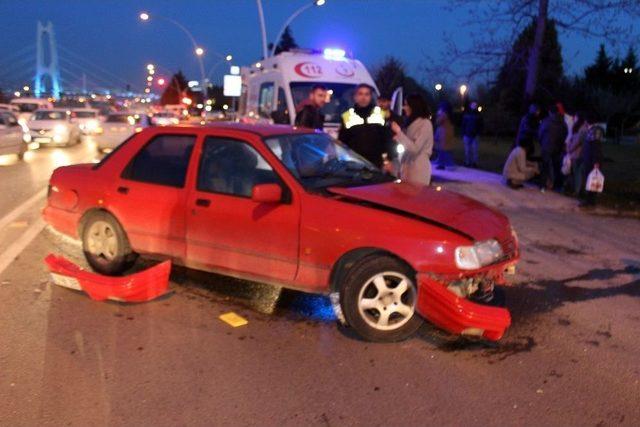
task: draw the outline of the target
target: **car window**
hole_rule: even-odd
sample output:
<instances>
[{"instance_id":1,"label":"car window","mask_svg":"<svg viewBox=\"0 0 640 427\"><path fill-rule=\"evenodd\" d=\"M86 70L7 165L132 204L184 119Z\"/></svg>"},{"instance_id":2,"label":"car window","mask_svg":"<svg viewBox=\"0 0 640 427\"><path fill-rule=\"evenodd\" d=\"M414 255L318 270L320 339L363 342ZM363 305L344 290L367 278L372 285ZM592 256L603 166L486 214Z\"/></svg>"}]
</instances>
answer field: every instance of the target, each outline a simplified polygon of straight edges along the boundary
<instances>
[{"instance_id":1,"label":"car window","mask_svg":"<svg viewBox=\"0 0 640 427\"><path fill-rule=\"evenodd\" d=\"M175 187L183 187L185 182L189 162L196 139L196 135L159 135L155 137L140 150L128 165L123 174L123 178L142 182Z\"/></svg>"},{"instance_id":2,"label":"car window","mask_svg":"<svg viewBox=\"0 0 640 427\"><path fill-rule=\"evenodd\" d=\"M213 137L207 137L204 142L198 173L197 188L200 191L219 193L244 197L250 197L254 186L258 184L273 183L280 183L279 178L272 168L256 150L248 144L237 140Z\"/></svg>"},{"instance_id":3,"label":"car window","mask_svg":"<svg viewBox=\"0 0 640 427\"><path fill-rule=\"evenodd\" d=\"M68 116L66 111L46 110L41 111L37 111L34 113L33 120L67 120Z\"/></svg>"},{"instance_id":4,"label":"car window","mask_svg":"<svg viewBox=\"0 0 640 427\"><path fill-rule=\"evenodd\" d=\"M273 110L274 86L273 82L264 83L260 86L259 97L259 101L258 112L261 117L267 118L271 118L271 114Z\"/></svg>"}]
</instances>

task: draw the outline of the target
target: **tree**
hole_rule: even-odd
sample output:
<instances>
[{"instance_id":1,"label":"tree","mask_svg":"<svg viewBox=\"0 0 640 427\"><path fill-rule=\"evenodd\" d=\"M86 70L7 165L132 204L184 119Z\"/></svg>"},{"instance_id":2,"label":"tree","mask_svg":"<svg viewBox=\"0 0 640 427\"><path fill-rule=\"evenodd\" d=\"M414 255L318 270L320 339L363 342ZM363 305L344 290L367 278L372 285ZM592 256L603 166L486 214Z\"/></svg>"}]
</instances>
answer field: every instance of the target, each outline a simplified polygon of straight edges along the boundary
<instances>
[{"instance_id":1,"label":"tree","mask_svg":"<svg viewBox=\"0 0 640 427\"><path fill-rule=\"evenodd\" d=\"M496 81L492 88L492 97L494 101L498 101L504 109L515 113L520 111L523 106L523 100L537 102L545 105L555 101L559 98L559 94L564 78L563 61L555 21L550 21L544 25L545 33L543 37L544 42L538 54L537 61L544 63L544 67L540 70L534 92L527 94L527 82L530 76L528 71L531 65L532 46L538 36L537 30L539 26L536 20L532 20L529 26L525 28L517 38L498 73Z\"/></svg>"},{"instance_id":2,"label":"tree","mask_svg":"<svg viewBox=\"0 0 640 427\"><path fill-rule=\"evenodd\" d=\"M278 43L275 50L275 54L291 50L299 47L292 34L292 32L289 26L287 26ZM270 51L273 47L273 43L270 43L268 47Z\"/></svg>"},{"instance_id":3,"label":"tree","mask_svg":"<svg viewBox=\"0 0 640 427\"><path fill-rule=\"evenodd\" d=\"M457 76L464 75L466 81L477 75L494 76L504 62L514 41L531 20L535 19L535 33L528 57L526 79L523 83L525 101L534 97L537 89L542 60L541 55L548 22L554 21L558 31L600 38L610 43L625 42L638 32L633 20L640 18L640 3L636 0L572 0L510 0L506 1L484 0L452 0L450 4L452 9L459 11L466 8L472 17L468 22L461 22L456 31L462 28L468 28L471 41L470 47L461 48L458 43L449 38L446 42L445 56L439 65L426 67L428 71ZM462 72L453 70L463 62Z\"/></svg>"},{"instance_id":4,"label":"tree","mask_svg":"<svg viewBox=\"0 0 640 427\"><path fill-rule=\"evenodd\" d=\"M169 83L161 96L160 102L162 105L173 104L180 104L185 96L192 98L192 94L189 90L187 80L182 71L179 71L173 75Z\"/></svg>"},{"instance_id":5,"label":"tree","mask_svg":"<svg viewBox=\"0 0 640 427\"><path fill-rule=\"evenodd\" d=\"M417 93L424 97L428 102L432 103L433 101L431 94L414 78L406 74L405 65L397 58L389 56L378 66L373 69L373 77L377 87L380 92L381 96L390 98L395 90L399 87L403 88L405 94L413 93Z\"/></svg>"},{"instance_id":6,"label":"tree","mask_svg":"<svg viewBox=\"0 0 640 427\"><path fill-rule=\"evenodd\" d=\"M599 50L595 62L585 69L585 78L586 84L596 88L600 88L601 89L610 87L612 76L612 69L613 61L607 54L604 44L600 44Z\"/></svg>"}]
</instances>

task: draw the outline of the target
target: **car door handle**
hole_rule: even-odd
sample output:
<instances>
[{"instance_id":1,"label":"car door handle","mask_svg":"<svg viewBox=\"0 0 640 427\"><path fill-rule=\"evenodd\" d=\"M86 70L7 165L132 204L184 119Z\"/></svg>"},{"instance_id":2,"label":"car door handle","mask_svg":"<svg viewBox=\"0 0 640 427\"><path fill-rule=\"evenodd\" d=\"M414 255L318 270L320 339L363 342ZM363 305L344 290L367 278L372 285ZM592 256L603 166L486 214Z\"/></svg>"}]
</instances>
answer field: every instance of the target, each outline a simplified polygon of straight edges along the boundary
<instances>
[{"instance_id":1,"label":"car door handle","mask_svg":"<svg viewBox=\"0 0 640 427\"><path fill-rule=\"evenodd\" d=\"M212 202L208 199L196 199L196 205L202 207L209 207L211 203Z\"/></svg>"},{"instance_id":2,"label":"car door handle","mask_svg":"<svg viewBox=\"0 0 640 427\"><path fill-rule=\"evenodd\" d=\"M118 193L124 194L128 194L129 190L129 188L127 187L118 187L117 190Z\"/></svg>"}]
</instances>

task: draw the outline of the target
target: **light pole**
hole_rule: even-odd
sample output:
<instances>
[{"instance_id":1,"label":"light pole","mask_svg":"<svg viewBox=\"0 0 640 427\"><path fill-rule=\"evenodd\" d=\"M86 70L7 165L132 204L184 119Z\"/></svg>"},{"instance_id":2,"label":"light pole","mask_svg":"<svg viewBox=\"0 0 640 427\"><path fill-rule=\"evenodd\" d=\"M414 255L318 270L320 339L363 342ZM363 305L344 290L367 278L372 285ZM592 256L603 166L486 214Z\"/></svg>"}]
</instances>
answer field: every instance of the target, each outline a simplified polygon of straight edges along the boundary
<instances>
[{"instance_id":1,"label":"light pole","mask_svg":"<svg viewBox=\"0 0 640 427\"><path fill-rule=\"evenodd\" d=\"M194 37L188 29L183 25L177 21L171 18L166 17L161 15L153 15L158 18L162 19L171 23L179 28L190 40L192 44L194 51L199 63L200 72L201 76L201 84L204 89L206 83L205 78L204 66L202 58L205 52L203 48L198 45ZM144 22L150 21L151 17L148 12L141 12L139 15L139 19Z\"/></svg>"},{"instance_id":2,"label":"light pole","mask_svg":"<svg viewBox=\"0 0 640 427\"><path fill-rule=\"evenodd\" d=\"M270 56L274 56L277 47L279 42L287 27L291 24L293 20L303 12L308 9L314 6L319 6L317 7L323 6L326 2L326 0L315 0L302 7L296 11L286 20L284 24L281 28L276 38L273 43L272 50L271 48Z\"/></svg>"},{"instance_id":3,"label":"light pole","mask_svg":"<svg viewBox=\"0 0 640 427\"><path fill-rule=\"evenodd\" d=\"M225 56L220 55L221 59L212 66L207 74L206 79L207 77L207 81L209 81L212 75L212 74L219 65L225 62L229 62L233 59L232 55L229 54Z\"/></svg>"},{"instance_id":4,"label":"light pole","mask_svg":"<svg viewBox=\"0 0 640 427\"><path fill-rule=\"evenodd\" d=\"M461 86L460 84L459 90L461 97L462 110L464 110L465 104L464 99L465 101L465 95L468 89L467 85L463 84Z\"/></svg>"}]
</instances>

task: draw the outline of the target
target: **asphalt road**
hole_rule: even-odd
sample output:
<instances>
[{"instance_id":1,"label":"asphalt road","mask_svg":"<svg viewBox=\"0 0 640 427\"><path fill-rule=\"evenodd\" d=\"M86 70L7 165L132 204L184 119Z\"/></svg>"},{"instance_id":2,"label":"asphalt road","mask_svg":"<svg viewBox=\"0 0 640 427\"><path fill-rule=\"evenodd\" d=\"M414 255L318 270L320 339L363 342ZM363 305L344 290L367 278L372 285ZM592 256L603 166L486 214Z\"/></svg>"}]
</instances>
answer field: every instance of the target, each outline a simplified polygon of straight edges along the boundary
<instances>
[{"instance_id":1,"label":"asphalt road","mask_svg":"<svg viewBox=\"0 0 640 427\"><path fill-rule=\"evenodd\" d=\"M0 425L256 425L377 425L392 426L425 425L640 425L640 223L636 220L578 212L572 201L553 194L542 195L531 189L515 192L489 182L463 183L463 174L448 174L444 187L467 193L508 213L519 233L524 254L512 286L506 290L514 324L500 344L492 345L456 338L425 325L414 338L397 344L375 344L359 341L349 330L337 327L326 298L292 292L176 268L171 277L172 293L154 302L134 305L93 301L81 293L51 285L42 258L52 251L82 262L79 245L44 228L38 214L43 202L42 191L55 165L93 160L95 156L90 140L77 147L31 152L23 164L0 156L0 415ZM230 310L246 318L249 324L234 329L217 318Z\"/></svg>"}]
</instances>

